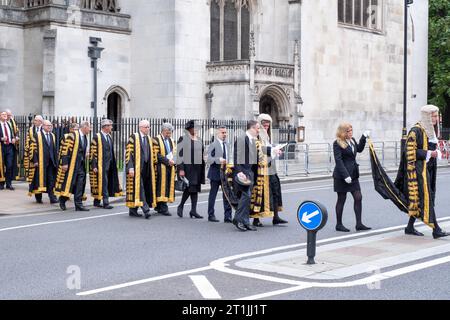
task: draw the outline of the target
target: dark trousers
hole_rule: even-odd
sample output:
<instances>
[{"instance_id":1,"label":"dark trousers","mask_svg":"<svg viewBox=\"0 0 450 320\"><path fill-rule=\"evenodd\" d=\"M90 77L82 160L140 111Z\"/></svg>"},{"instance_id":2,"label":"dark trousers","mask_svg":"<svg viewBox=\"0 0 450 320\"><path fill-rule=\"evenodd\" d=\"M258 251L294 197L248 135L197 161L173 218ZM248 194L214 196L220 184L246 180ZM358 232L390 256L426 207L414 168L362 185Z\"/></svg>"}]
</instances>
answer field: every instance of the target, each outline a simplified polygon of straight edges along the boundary
<instances>
[{"instance_id":1,"label":"dark trousers","mask_svg":"<svg viewBox=\"0 0 450 320\"><path fill-rule=\"evenodd\" d=\"M5 178L6 186L8 187L12 185L12 182L14 178L14 166L15 146L11 144L7 145L6 144L2 144L2 149L4 165L6 168L5 174ZM3 182L2 185L4 184Z\"/></svg>"},{"instance_id":2,"label":"dark trousers","mask_svg":"<svg viewBox=\"0 0 450 320\"><path fill-rule=\"evenodd\" d=\"M83 161L82 164L75 170L74 177L75 180L74 201L76 207L82 207L83 205L82 200L83 202L83 195L85 191L86 179L85 163Z\"/></svg>"},{"instance_id":3,"label":"dark trousers","mask_svg":"<svg viewBox=\"0 0 450 320\"><path fill-rule=\"evenodd\" d=\"M253 187L253 185L249 186L250 187L239 186L241 195L239 200L238 207L235 214L235 219L239 224L239 222L245 225L249 225L250 223L250 219L249 217L251 201L251 195Z\"/></svg>"},{"instance_id":4,"label":"dark trousers","mask_svg":"<svg viewBox=\"0 0 450 320\"><path fill-rule=\"evenodd\" d=\"M44 169L47 193L49 197L50 201L56 201L57 199L55 195L54 194L54 190L56 178L56 167L49 163ZM36 200L41 201L42 201L42 194L36 194L35 196Z\"/></svg>"},{"instance_id":5,"label":"dark trousers","mask_svg":"<svg viewBox=\"0 0 450 320\"><path fill-rule=\"evenodd\" d=\"M141 170L140 192L140 198L143 203L143 205L141 208L144 213L146 213L151 210L150 209L149 205L152 201L152 196L150 178L149 164L145 162ZM132 213L137 214L138 210L138 208L131 208L129 209L130 213Z\"/></svg>"},{"instance_id":6,"label":"dark trousers","mask_svg":"<svg viewBox=\"0 0 450 320\"><path fill-rule=\"evenodd\" d=\"M217 196L218 191L221 185L221 181L217 181L211 180L211 188L209 193L208 206L208 215L210 218L215 216L215 204ZM227 220L231 220L232 216L232 209L224 193L223 194L224 218Z\"/></svg>"}]
</instances>

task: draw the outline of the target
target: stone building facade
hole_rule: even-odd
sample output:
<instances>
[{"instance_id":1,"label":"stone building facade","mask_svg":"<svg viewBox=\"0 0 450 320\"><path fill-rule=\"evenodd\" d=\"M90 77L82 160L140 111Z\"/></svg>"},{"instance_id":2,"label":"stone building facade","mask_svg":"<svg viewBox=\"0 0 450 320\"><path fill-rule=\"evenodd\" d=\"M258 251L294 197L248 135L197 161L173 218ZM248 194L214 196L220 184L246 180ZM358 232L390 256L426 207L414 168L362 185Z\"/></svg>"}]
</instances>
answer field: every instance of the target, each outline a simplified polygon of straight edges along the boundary
<instances>
[{"instance_id":1,"label":"stone building facade","mask_svg":"<svg viewBox=\"0 0 450 320\"><path fill-rule=\"evenodd\" d=\"M101 38L100 47L104 48L98 63L98 113L117 120L122 117L251 119L260 112L269 112L280 126L305 127L307 142L332 141L338 122L345 121L353 123L357 134L366 129L372 129L377 140L398 140L401 135L403 95L403 1L395 0L0 0L0 108L12 108L16 114L79 115L92 115L93 73L88 55L90 37ZM412 4L409 38L409 124L417 120L419 107L427 103L427 45L428 1L424 0Z\"/></svg>"}]
</instances>

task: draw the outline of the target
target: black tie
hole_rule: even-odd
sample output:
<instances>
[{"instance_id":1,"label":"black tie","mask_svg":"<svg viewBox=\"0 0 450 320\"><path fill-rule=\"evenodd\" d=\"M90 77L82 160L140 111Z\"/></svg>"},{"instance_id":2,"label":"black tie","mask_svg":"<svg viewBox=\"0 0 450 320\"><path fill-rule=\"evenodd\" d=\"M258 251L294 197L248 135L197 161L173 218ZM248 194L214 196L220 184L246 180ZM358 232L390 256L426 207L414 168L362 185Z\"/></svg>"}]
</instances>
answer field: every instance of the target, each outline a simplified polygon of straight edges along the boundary
<instances>
[{"instance_id":1,"label":"black tie","mask_svg":"<svg viewBox=\"0 0 450 320\"><path fill-rule=\"evenodd\" d=\"M144 158L144 162L148 162L149 158L148 142L146 136L144 136L143 139Z\"/></svg>"},{"instance_id":2,"label":"black tie","mask_svg":"<svg viewBox=\"0 0 450 320\"><path fill-rule=\"evenodd\" d=\"M227 159L226 145L224 141L222 144L223 148L223 158L226 159Z\"/></svg>"},{"instance_id":3,"label":"black tie","mask_svg":"<svg viewBox=\"0 0 450 320\"><path fill-rule=\"evenodd\" d=\"M83 148L85 152L87 148L87 139L86 135L83 135Z\"/></svg>"}]
</instances>

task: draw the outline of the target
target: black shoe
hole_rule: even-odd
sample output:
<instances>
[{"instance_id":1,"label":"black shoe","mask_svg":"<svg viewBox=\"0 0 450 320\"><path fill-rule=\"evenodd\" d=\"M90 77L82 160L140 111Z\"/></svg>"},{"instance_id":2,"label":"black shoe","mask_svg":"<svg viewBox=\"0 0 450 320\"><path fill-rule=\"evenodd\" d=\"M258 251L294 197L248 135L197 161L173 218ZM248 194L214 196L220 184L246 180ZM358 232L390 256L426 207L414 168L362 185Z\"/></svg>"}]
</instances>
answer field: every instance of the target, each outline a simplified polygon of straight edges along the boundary
<instances>
[{"instance_id":1,"label":"black shoe","mask_svg":"<svg viewBox=\"0 0 450 320\"><path fill-rule=\"evenodd\" d=\"M36 199L36 203L41 204L43 204L43 200L41 199Z\"/></svg>"},{"instance_id":2,"label":"black shoe","mask_svg":"<svg viewBox=\"0 0 450 320\"><path fill-rule=\"evenodd\" d=\"M253 231L257 231L257 228L249 225L245 225L243 226L247 229L245 230Z\"/></svg>"},{"instance_id":3,"label":"black shoe","mask_svg":"<svg viewBox=\"0 0 450 320\"><path fill-rule=\"evenodd\" d=\"M364 226L365 225L361 224L356 226L356 231L364 231L371 230L372 228Z\"/></svg>"},{"instance_id":4,"label":"black shoe","mask_svg":"<svg viewBox=\"0 0 450 320\"><path fill-rule=\"evenodd\" d=\"M224 219L224 223L232 223L233 222L232 219Z\"/></svg>"},{"instance_id":5,"label":"black shoe","mask_svg":"<svg viewBox=\"0 0 450 320\"><path fill-rule=\"evenodd\" d=\"M436 239L444 237L450 236L450 233L448 233L442 230L437 230L439 231L433 231L433 238Z\"/></svg>"},{"instance_id":6,"label":"black shoe","mask_svg":"<svg viewBox=\"0 0 450 320\"><path fill-rule=\"evenodd\" d=\"M260 219L254 219L253 223L252 223L254 227L264 227L264 225L258 220Z\"/></svg>"},{"instance_id":7,"label":"black shoe","mask_svg":"<svg viewBox=\"0 0 450 320\"><path fill-rule=\"evenodd\" d=\"M165 212L157 212L160 214L164 216L171 216L173 215L169 212L167 211Z\"/></svg>"},{"instance_id":8,"label":"black shoe","mask_svg":"<svg viewBox=\"0 0 450 320\"><path fill-rule=\"evenodd\" d=\"M181 219L183 216L183 207L178 207L177 210L177 214Z\"/></svg>"},{"instance_id":9,"label":"black shoe","mask_svg":"<svg viewBox=\"0 0 450 320\"><path fill-rule=\"evenodd\" d=\"M150 219L151 216L150 211L149 209L148 211L144 212L145 219L148 219L146 220Z\"/></svg>"},{"instance_id":10,"label":"black shoe","mask_svg":"<svg viewBox=\"0 0 450 320\"><path fill-rule=\"evenodd\" d=\"M103 205L103 209L110 210L114 208L114 207L108 204L107 205Z\"/></svg>"},{"instance_id":11,"label":"black shoe","mask_svg":"<svg viewBox=\"0 0 450 320\"><path fill-rule=\"evenodd\" d=\"M13 191L16 189L12 186L7 186L6 188L9 190Z\"/></svg>"},{"instance_id":12,"label":"black shoe","mask_svg":"<svg viewBox=\"0 0 450 320\"><path fill-rule=\"evenodd\" d=\"M86 212L91 211L83 206L77 206L76 209L76 211Z\"/></svg>"},{"instance_id":13,"label":"black shoe","mask_svg":"<svg viewBox=\"0 0 450 320\"><path fill-rule=\"evenodd\" d=\"M200 216L198 213L194 212L195 213L191 212L190 213L190 218L193 219L193 218L198 219L203 219L203 216Z\"/></svg>"},{"instance_id":14,"label":"black shoe","mask_svg":"<svg viewBox=\"0 0 450 320\"><path fill-rule=\"evenodd\" d=\"M59 202L58 199L54 198L52 199L50 199L50 203L53 204L55 204Z\"/></svg>"},{"instance_id":15,"label":"black shoe","mask_svg":"<svg viewBox=\"0 0 450 320\"><path fill-rule=\"evenodd\" d=\"M424 234L418 231L414 228L410 229L411 228L405 228L405 234L407 235L420 236L424 236Z\"/></svg>"},{"instance_id":16,"label":"black shoe","mask_svg":"<svg viewBox=\"0 0 450 320\"><path fill-rule=\"evenodd\" d=\"M129 212L129 216L132 217L140 218L143 217L141 214L137 213Z\"/></svg>"},{"instance_id":17,"label":"black shoe","mask_svg":"<svg viewBox=\"0 0 450 320\"><path fill-rule=\"evenodd\" d=\"M243 231L241 232L246 232L247 230L244 224L239 222L238 222L234 223L234 224L238 230Z\"/></svg>"},{"instance_id":18,"label":"black shoe","mask_svg":"<svg viewBox=\"0 0 450 320\"><path fill-rule=\"evenodd\" d=\"M344 226L345 225L339 224L337 225L336 226L336 231L341 232L349 232L351 231Z\"/></svg>"},{"instance_id":19,"label":"black shoe","mask_svg":"<svg viewBox=\"0 0 450 320\"><path fill-rule=\"evenodd\" d=\"M0 185L0 190L4 190L5 188L5 186L4 185Z\"/></svg>"},{"instance_id":20,"label":"black shoe","mask_svg":"<svg viewBox=\"0 0 450 320\"><path fill-rule=\"evenodd\" d=\"M94 204L93 202L94 207L102 208L101 201L96 199L95 201L94 199Z\"/></svg>"},{"instance_id":21,"label":"black shoe","mask_svg":"<svg viewBox=\"0 0 450 320\"><path fill-rule=\"evenodd\" d=\"M60 202L60 204L59 204L62 211L66 211L67 210L66 206L64 202Z\"/></svg>"},{"instance_id":22,"label":"black shoe","mask_svg":"<svg viewBox=\"0 0 450 320\"><path fill-rule=\"evenodd\" d=\"M286 224L289 222L287 221L286 221L278 217L279 218L274 218L273 221L273 225Z\"/></svg>"},{"instance_id":23,"label":"black shoe","mask_svg":"<svg viewBox=\"0 0 450 320\"><path fill-rule=\"evenodd\" d=\"M219 220L214 216L212 216L208 218L208 221L211 222L219 222Z\"/></svg>"}]
</instances>

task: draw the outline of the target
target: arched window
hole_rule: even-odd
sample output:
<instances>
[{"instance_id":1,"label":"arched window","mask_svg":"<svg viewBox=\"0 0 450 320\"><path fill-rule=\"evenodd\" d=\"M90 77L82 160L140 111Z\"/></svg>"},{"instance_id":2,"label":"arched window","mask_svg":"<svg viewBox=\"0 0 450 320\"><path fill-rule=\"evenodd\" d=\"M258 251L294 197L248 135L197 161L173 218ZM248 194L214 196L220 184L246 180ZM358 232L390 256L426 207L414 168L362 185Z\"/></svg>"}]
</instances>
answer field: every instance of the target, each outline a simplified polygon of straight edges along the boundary
<instances>
[{"instance_id":1,"label":"arched window","mask_svg":"<svg viewBox=\"0 0 450 320\"><path fill-rule=\"evenodd\" d=\"M238 60L249 58L250 18L250 12L251 0L211 0L211 5L210 12L211 18L210 22L211 26L210 55L211 61Z\"/></svg>"},{"instance_id":2,"label":"arched window","mask_svg":"<svg viewBox=\"0 0 450 320\"><path fill-rule=\"evenodd\" d=\"M117 92L113 92L108 96L107 101L107 118L113 121L113 130L116 131L117 127L117 123L120 122L121 118L122 104L121 97Z\"/></svg>"}]
</instances>

